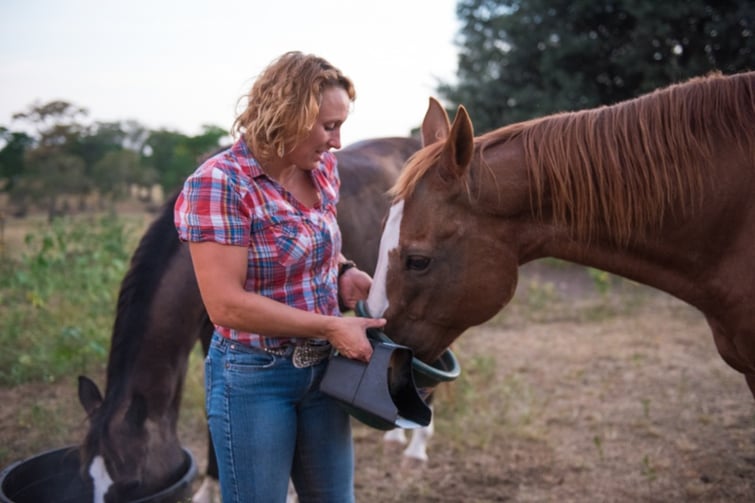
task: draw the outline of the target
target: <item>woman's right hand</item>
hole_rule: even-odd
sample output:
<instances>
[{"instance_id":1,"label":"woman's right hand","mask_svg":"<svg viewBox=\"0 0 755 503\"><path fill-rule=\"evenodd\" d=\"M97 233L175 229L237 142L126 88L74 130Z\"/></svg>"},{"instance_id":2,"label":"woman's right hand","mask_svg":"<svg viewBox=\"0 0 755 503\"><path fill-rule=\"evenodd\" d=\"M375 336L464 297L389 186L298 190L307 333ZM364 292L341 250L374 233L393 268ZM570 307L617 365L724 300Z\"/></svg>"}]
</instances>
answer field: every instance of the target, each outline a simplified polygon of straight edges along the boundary
<instances>
[{"instance_id":1,"label":"woman's right hand","mask_svg":"<svg viewBox=\"0 0 755 503\"><path fill-rule=\"evenodd\" d=\"M329 329L326 336L329 341L342 356L352 359L360 360L366 362L370 360L372 353L372 347L366 335L367 328L381 328L386 324L386 320L382 318L379 319L347 316L349 317L342 317L334 318L334 322Z\"/></svg>"}]
</instances>

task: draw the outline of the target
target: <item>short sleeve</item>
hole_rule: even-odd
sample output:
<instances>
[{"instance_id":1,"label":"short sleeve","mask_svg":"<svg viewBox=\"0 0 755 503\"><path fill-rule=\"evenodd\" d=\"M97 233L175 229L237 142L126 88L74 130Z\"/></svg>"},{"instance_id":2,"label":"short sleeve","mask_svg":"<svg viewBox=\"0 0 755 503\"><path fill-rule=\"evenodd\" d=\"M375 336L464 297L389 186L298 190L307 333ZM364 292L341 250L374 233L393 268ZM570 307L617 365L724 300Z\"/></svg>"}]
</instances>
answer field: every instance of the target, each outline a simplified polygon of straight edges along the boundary
<instances>
[{"instance_id":1,"label":"short sleeve","mask_svg":"<svg viewBox=\"0 0 755 503\"><path fill-rule=\"evenodd\" d=\"M212 241L222 244L245 246L249 245L250 213L244 202L244 195L236 177L219 166L211 165L203 165L186 180L174 206L174 221L180 240L194 242Z\"/></svg>"}]
</instances>

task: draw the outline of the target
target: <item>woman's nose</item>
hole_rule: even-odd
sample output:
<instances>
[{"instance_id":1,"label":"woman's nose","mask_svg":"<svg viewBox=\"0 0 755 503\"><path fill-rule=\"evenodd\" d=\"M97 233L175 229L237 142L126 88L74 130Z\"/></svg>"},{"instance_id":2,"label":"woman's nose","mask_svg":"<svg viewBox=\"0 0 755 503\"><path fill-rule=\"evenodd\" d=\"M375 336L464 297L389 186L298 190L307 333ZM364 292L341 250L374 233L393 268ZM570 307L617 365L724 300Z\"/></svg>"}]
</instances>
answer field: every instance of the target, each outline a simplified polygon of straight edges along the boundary
<instances>
[{"instance_id":1,"label":"woman's nose","mask_svg":"<svg viewBox=\"0 0 755 503\"><path fill-rule=\"evenodd\" d=\"M341 148L340 131L341 130L336 130L331 133L328 142L329 147L336 150Z\"/></svg>"}]
</instances>

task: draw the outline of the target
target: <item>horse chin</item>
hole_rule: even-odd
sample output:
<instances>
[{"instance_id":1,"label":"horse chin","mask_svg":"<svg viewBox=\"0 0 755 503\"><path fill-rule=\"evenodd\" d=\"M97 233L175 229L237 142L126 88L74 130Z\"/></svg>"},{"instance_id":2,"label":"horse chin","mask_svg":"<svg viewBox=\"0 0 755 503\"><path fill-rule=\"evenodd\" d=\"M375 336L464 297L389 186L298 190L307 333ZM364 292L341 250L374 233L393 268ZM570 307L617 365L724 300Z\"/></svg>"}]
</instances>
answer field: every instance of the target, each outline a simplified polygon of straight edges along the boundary
<instances>
[{"instance_id":1,"label":"horse chin","mask_svg":"<svg viewBox=\"0 0 755 503\"><path fill-rule=\"evenodd\" d=\"M463 331L447 327L442 327L426 321L418 321L403 323L392 322L390 318L384 329L389 338L398 344L411 348L415 357L425 363L430 364L438 360L443 353L449 348L452 343Z\"/></svg>"}]
</instances>

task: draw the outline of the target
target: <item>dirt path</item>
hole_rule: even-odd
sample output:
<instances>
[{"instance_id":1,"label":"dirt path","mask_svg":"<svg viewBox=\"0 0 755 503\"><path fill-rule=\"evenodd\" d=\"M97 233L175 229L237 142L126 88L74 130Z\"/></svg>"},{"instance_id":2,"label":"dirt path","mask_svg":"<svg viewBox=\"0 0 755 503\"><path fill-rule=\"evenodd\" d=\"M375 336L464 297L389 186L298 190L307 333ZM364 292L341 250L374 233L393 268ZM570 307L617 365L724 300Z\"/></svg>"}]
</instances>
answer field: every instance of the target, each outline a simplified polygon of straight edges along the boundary
<instances>
[{"instance_id":1,"label":"dirt path","mask_svg":"<svg viewBox=\"0 0 755 503\"><path fill-rule=\"evenodd\" d=\"M557 286L549 295L558 299L547 304L543 323L527 320L538 313L515 307L511 314L464 334L455 347L462 364L463 379L439 393L436 436L432 439L427 466L397 470L397 452L382 446L375 432L358 431L359 501L400 502L496 502L665 502L676 501L733 502L755 501L755 404L742 376L725 365L715 350L711 335L700 313L668 296L631 284L616 299L595 300L594 295L582 295L591 286L568 270L551 282L529 284ZM568 311L577 304L590 297L595 305Z\"/></svg>"}]
</instances>

